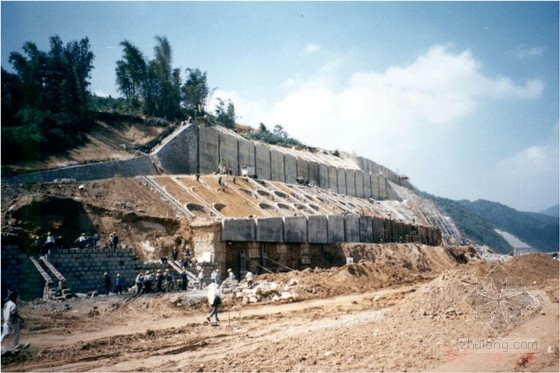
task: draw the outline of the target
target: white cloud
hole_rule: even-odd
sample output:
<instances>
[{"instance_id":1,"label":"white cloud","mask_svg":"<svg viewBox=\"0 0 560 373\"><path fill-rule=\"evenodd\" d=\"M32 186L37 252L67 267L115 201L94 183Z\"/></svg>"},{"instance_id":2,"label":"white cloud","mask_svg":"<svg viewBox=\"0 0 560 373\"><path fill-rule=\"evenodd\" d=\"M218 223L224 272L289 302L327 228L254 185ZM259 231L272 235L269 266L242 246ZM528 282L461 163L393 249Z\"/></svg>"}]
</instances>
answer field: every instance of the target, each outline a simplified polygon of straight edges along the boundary
<instances>
[{"instance_id":1,"label":"white cloud","mask_svg":"<svg viewBox=\"0 0 560 373\"><path fill-rule=\"evenodd\" d=\"M541 210L558 203L559 163L559 150L557 142L549 144L530 146L512 156L502 160L491 170L487 180L489 186L500 186L486 192L496 200L500 199L506 204L522 210L534 211L536 206L540 206Z\"/></svg>"},{"instance_id":2,"label":"white cloud","mask_svg":"<svg viewBox=\"0 0 560 373\"><path fill-rule=\"evenodd\" d=\"M517 55L519 58L534 57L542 56L545 52L547 47L541 46L538 47L527 48L525 47L519 47L519 49Z\"/></svg>"},{"instance_id":3,"label":"white cloud","mask_svg":"<svg viewBox=\"0 0 560 373\"><path fill-rule=\"evenodd\" d=\"M322 47L318 44L311 43L306 45L305 50L306 53L311 54L316 52L320 50L321 48Z\"/></svg>"},{"instance_id":4,"label":"white cloud","mask_svg":"<svg viewBox=\"0 0 560 373\"><path fill-rule=\"evenodd\" d=\"M106 92L101 90L96 90L94 91L94 95L95 95L99 97L107 97L111 95Z\"/></svg>"}]
</instances>

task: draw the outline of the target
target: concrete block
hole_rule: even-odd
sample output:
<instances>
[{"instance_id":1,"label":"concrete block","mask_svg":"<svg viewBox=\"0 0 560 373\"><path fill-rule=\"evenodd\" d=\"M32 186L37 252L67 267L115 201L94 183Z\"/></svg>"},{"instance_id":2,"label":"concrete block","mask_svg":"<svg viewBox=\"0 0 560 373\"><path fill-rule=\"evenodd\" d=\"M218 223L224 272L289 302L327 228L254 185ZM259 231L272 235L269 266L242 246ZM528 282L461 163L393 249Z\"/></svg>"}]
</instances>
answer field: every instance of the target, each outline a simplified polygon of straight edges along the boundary
<instances>
[{"instance_id":1,"label":"concrete block","mask_svg":"<svg viewBox=\"0 0 560 373\"><path fill-rule=\"evenodd\" d=\"M307 242L307 218L303 216L296 217L284 217L284 242L291 243L303 243Z\"/></svg>"},{"instance_id":2,"label":"concrete block","mask_svg":"<svg viewBox=\"0 0 560 373\"><path fill-rule=\"evenodd\" d=\"M345 238L346 242L360 242L360 215L345 215Z\"/></svg>"},{"instance_id":3,"label":"concrete block","mask_svg":"<svg viewBox=\"0 0 560 373\"><path fill-rule=\"evenodd\" d=\"M290 154L285 154L284 156L285 168L285 178L286 178L285 182L287 183L294 184L296 183L297 173L297 159L293 156Z\"/></svg>"},{"instance_id":4,"label":"concrete block","mask_svg":"<svg viewBox=\"0 0 560 373\"><path fill-rule=\"evenodd\" d=\"M271 176L272 180L277 181L285 182L286 178L285 177L284 158L284 154L272 148L270 152L271 158Z\"/></svg>"},{"instance_id":5,"label":"concrete block","mask_svg":"<svg viewBox=\"0 0 560 373\"><path fill-rule=\"evenodd\" d=\"M273 218L262 218L256 219L256 230L257 228L256 239L257 241L266 242L284 242L283 232L284 233L283 219L280 217L275 217Z\"/></svg>"},{"instance_id":6,"label":"concrete block","mask_svg":"<svg viewBox=\"0 0 560 373\"><path fill-rule=\"evenodd\" d=\"M360 242L363 242L370 243L374 242L373 227L373 217L371 216L360 216L360 223L359 221L360 229Z\"/></svg>"},{"instance_id":7,"label":"concrete block","mask_svg":"<svg viewBox=\"0 0 560 373\"><path fill-rule=\"evenodd\" d=\"M168 174L194 174L197 170L197 127L193 124L189 124L173 137L162 147L157 151L156 155L161 165Z\"/></svg>"},{"instance_id":8,"label":"concrete block","mask_svg":"<svg viewBox=\"0 0 560 373\"><path fill-rule=\"evenodd\" d=\"M265 179L272 179L271 170L271 152L270 147L257 142L255 142L256 162L256 173L258 178Z\"/></svg>"},{"instance_id":9,"label":"concrete block","mask_svg":"<svg viewBox=\"0 0 560 373\"><path fill-rule=\"evenodd\" d=\"M222 222L222 241L256 241L256 223L254 219L223 219Z\"/></svg>"},{"instance_id":10,"label":"concrete block","mask_svg":"<svg viewBox=\"0 0 560 373\"><path fill-rule=\"evenodd\" d=\"M317 243L322 244L328 242L328 229L327 220L326 216L312 215L308 217L308 243Z\"/></svg>"},{"instance_id":11,"label":"concrete block","mask_svg":"<svg viewBox=\"0 0 560 373\"><path fill-rule=\"evenodd\" d=\"M328 235L328 242L330 243L345 242L345 221L344 216L340 215L327 215Z\"/></svg>"}]
</instances>

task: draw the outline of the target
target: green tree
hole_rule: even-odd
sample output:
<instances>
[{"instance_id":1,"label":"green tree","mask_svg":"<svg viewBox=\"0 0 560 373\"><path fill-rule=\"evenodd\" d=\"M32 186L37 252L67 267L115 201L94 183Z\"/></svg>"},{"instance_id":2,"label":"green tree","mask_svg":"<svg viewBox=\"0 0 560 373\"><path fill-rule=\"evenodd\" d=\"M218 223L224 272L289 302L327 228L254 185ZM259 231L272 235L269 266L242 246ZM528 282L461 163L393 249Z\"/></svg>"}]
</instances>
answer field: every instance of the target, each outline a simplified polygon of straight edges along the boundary
<instances>
[{"instance_id":1,"label":"green tree","mask_svg":"<svg viewBox=\"0 0 560 373\"><path fill-rule=\"evenodd\" d=\"M230 99L228 102L227 107L222 99L218 98L218 103L216 107L215 112L216 121L221 125L227 128L233 129L235 126L235 118L236 118L234 105Z\"/></svg>"},{"instance_id":2,"label":"green tree","mask_svg":"<svg viewBox=\"0 0 560 373\"><path fill-rule=\"evenodd\" d=\"M116 73L116 82L118 90L122 93L131 106L136 108L140 107L145 100L146 93L147 67L147 63L141 51L129 41L125 40L119 44L123 47L123 58L117 62Z\"/></svg>"},{"instance_id":3,"label":"green tree","mask_svg":"<svg viewBox=\"0 0 560 373\"><path fill-rule=\"evenodd\" d=\"M198 69L186 69L187 77L185 82L181 89L182 91L182 102L187 114L194 117L196 111L196 115L204 115L205 113L204 108L207 103L208 98L212 92L209 88L207 82L207 72L202 72Z\"/></svg>"}]
</instances>

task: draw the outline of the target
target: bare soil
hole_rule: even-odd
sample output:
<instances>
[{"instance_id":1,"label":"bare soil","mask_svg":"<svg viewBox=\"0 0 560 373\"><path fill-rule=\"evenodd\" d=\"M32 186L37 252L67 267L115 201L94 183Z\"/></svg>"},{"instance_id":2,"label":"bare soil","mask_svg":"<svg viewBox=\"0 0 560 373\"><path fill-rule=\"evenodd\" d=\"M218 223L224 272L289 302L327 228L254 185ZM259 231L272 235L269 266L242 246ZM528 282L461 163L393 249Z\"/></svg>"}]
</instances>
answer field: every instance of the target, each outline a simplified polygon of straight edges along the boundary
<instances>
[{"instance_id":1,"label":"bare soil","mask_svg":"<svg viewBox=\"0 0 560 373\"><path fill-rule=\"evenodd\" d=\"M61 303L37 301L24 304L20 309L25 320L22 342L31 342L30 349L11 360L2 359L2 371L268 371L558 371L558 262L541 254L524 255L503 263L472 260L467 264L458 264L447 252L449 248L420 248L407 271L399 271L404 255L413 249L399 245L386 245L385 249L358 263L326 270L316 269L255 277L258 283L273 281L302 295L297 301L268 301L244 305L229 295L225 297L218 325L212 327L205 320L209 307L206 300L186 302L187 293L153 294L136 297L128 295L69 300ZM465 296L476 287L477 279L484 276L499 264L528 283L523 286L535 301L524 311L522 319L499 336L491 328L477 320L477 313L464 305ZM537 341L535 349L514 348L513 341L508 351L482 352L461 347L461 340L507 341L513 339L524 341Z\"/></svg>"}]
</instances>

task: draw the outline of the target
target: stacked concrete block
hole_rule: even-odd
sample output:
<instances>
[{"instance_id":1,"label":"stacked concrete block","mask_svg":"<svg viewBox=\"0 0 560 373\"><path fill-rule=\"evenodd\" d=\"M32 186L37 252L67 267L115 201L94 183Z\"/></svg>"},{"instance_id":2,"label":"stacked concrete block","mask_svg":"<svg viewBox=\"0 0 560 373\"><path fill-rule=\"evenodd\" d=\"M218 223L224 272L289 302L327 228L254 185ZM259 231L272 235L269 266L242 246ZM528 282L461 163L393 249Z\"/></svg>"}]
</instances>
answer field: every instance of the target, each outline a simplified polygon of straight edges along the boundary
<instances>
[{"instance_id":1,"label":"stacked concrete block","mask_svg":"<svg viewBox=\"0 0 560 373\"><path fill-rule=\"evenodd\" d=\"M219 150L220 160L222 167L228 168L236 175L240 174L239 162L238 155L239 157L238 139L234 136L227 133L221 133L221 131L219 135L220 141L220 148Z\"/></svg>"},{"instance_id":2,"label":"stacked concrete block","mask_svg":"<svg viewBox=\"0 0 560 373\"><path fill-rule=\"evenodd\" d=\"M327 220L326 216L314 215L309 215L308 218L308 243L315 243L322 244L328 242L328 227Z\"/></svg>"},{"instance_id":3,"label":"stacked concrete block","mask_svg":"<svg viewBox=\"0 0 560 373\"><path fill-rule=\"evenodd\" d=\"M360 216L351 214L345 217L345 242L360 242Z\"/></svg>"},{"instance_id":4,"label":"stacked concrete block","mask_svg":"<svg viewBox=\"0 0 560 373\"><path fill-rule=\"evenodd\" d=\"M118 272L125 282L125 286L129 287L133 285L136 276L140 270L144 270L145 266L143 262L137 260L134 250L131 248L121 248L114 250L108 248L98 249L85 249L72 248L66 249L51 250L48 259L67 280L66 286L75 292L85 292L95 290L102 292L103 276L106 271L113 282ZM154 270L160 267L162 264L153 263Z\"/></svg>"},{"instance_id":5,"label":"stacked concrete block","mask_svg":"<svg viewBox=\"0 0 560 373\"><path fill-rule=\"evenodd\" d=\"M257 241L264 242L284 242L284 238L283 233L284 233L283 220L281 217L276 217L272 218L264 218L256 219L256 224L257 230L256 237Z\"/></svg>"},{"instance_id":6,"label":"stacked concrete block","mask_svg":"<svg viewBox=\"0 0 560 373\"><path fill-rule=\"evenodd\" d=\"M289 154L285 154L284 156L285 174L285 182L290 184L294 184L296 183L296 179L298 175L298 165L297 160L293 155Z\"/></svg>"},{"instance_id":7,"label":"stacked concrete block","mask_svg":"<svg viewBox=\"0 0 560 373\"><path fill-rule=\"evenodd\" d=\"M30 300L42 297L45 282L25 253L22 253L17 244L6 244L2 243L1 278L2 290L2 299L6 298L8 290L17 292L22 300Z\"/></svg>"},{"instance_id":8,"label":"stacked concrete block","mask_svg":"<svg viewBox=\"0 0 560 373\"><path fill-rule=\"evenodd\" d=\"M210 127L200 126L199 131L200 141L199 154L200 172L209 174L220 171L218 166L220 162L219 155L219 133L214 129Z\"/></svg>"},{"instance_id":9,"label":"stacked concrete block","mask_svg":"<svg viewBox=\"0 0 560 373\"><path fill-rule=\"evenodd\" d=\"M318 164L319 171L318 182L318 186L323 189L329 189L329 169L327 165L322 163Z\"/></svg>"},{"instance_id":10,"label":"stacked concrete block","mask_svg":"<svg viewBox=\"0 0 560 373\"><path fill-rule=\"evenodd\" d=\"M265 179L272 179L271 168L271 151L269 147L260 143L255 143L256 163L256 173L258 178Z\"/></svg>"},{"instance_id":11,"label":"stacked concrete block","mask_svg":"<svg viewBox=\"0 0 560 373\"><path fill-rule=\"evenodd\" d=\"M286 181L285 173L284 158L284 153L280 152L275 149L271 149L271 176L272 180L284 182Z\"/></svg>"},{"instance_id":12,"label":"stacked concrete block","mask_svg":"<svg viewBox=\"0 0 560 373\"><path fill-rule=\"evenodd\" d=\"M222 222L222 241L255 241L257 236L256 231L256 223L254 219L223 219Z\"/></svg>"},{"instance_id":13,"label":"stacked concrete block","mask_svg":"<svg viewBox=\"0 0 560 373\"><path fill-rule=\"evenodd\" d=\"M295 217L284 217L284 242L289 243L302 243L307 242L307 218L304 216L299 216Z\"/></svg>"},{"instance_id":14,"label":"stacked concrete block","mask_svg":"<svg viewBox=\"0 0 560 373\"><path fill-rule=\"evenodd\" d=\"M328 229L328 242L330 243L345 242L345 221L344 216L338 215L327 215Z\"/></svg>"}]
</instances>

